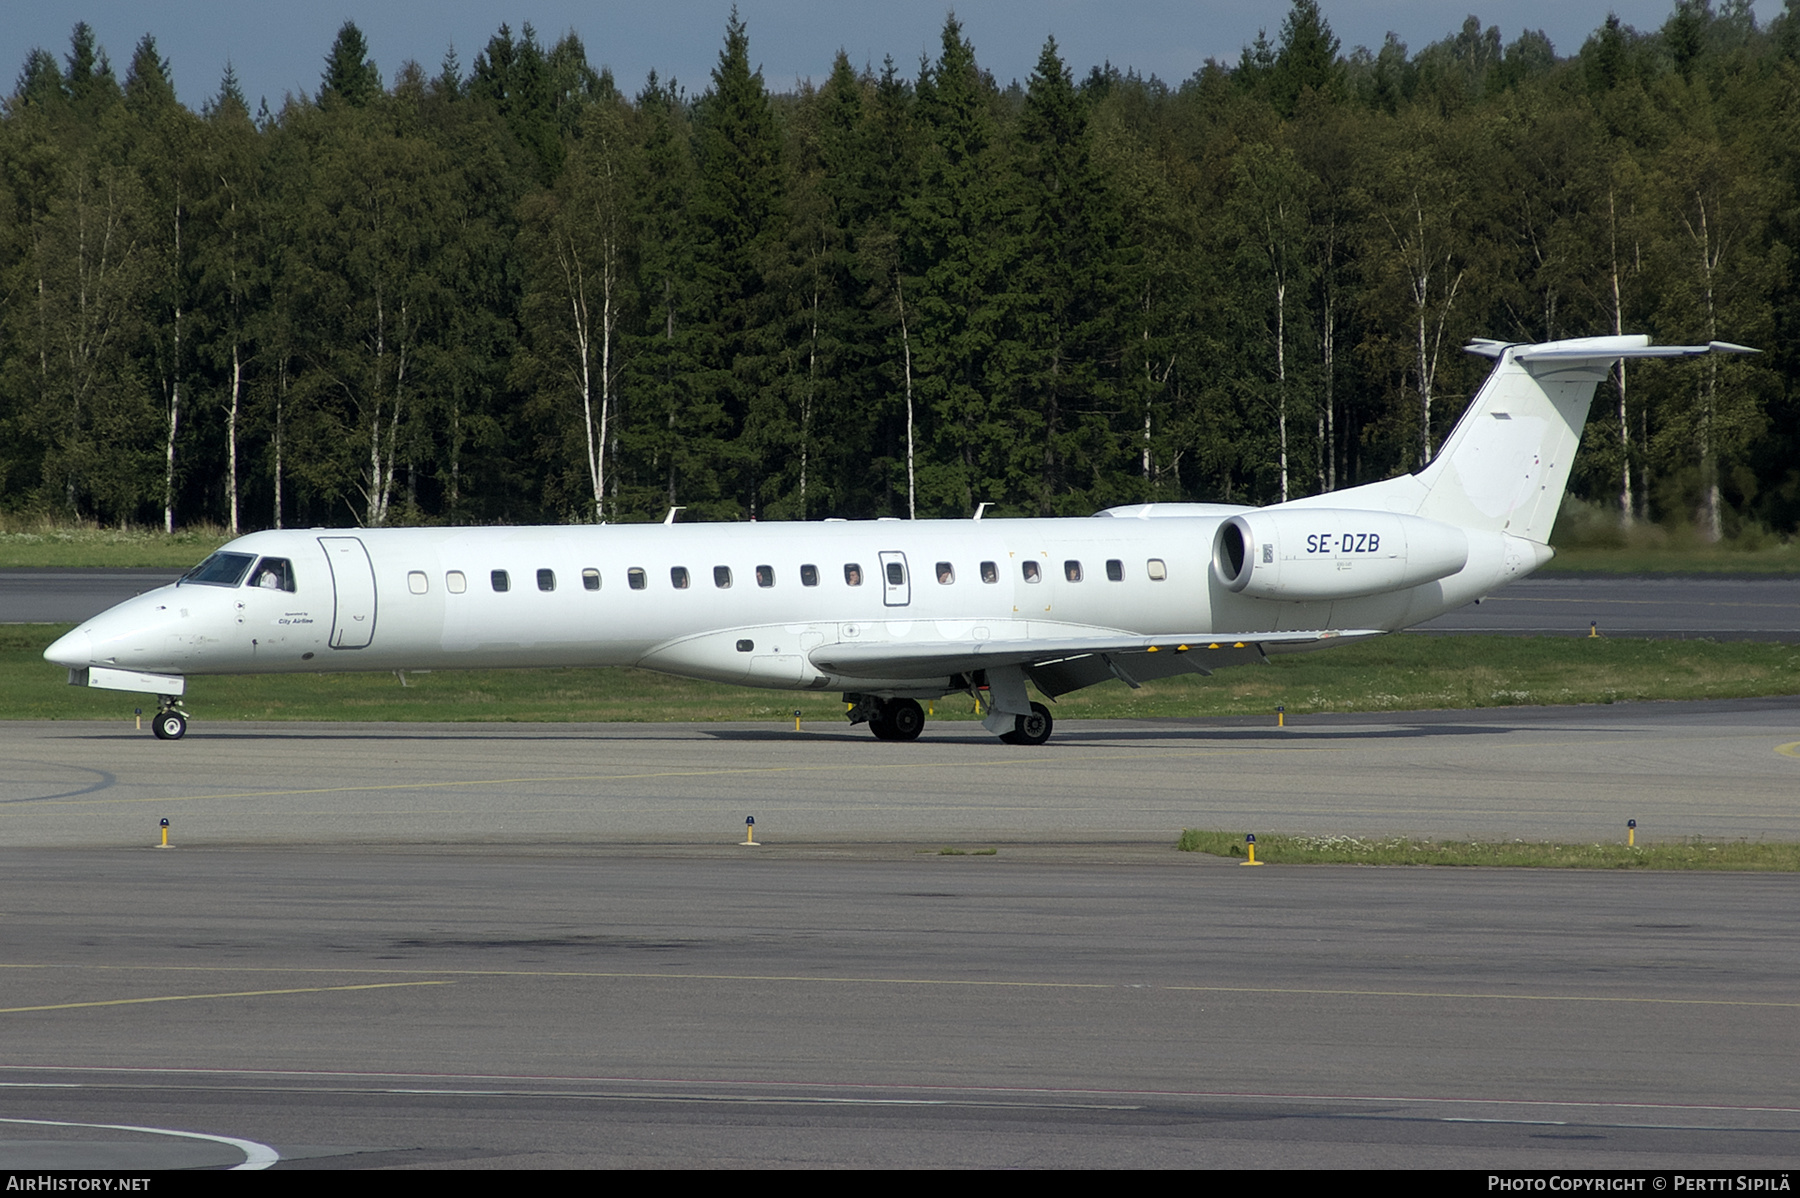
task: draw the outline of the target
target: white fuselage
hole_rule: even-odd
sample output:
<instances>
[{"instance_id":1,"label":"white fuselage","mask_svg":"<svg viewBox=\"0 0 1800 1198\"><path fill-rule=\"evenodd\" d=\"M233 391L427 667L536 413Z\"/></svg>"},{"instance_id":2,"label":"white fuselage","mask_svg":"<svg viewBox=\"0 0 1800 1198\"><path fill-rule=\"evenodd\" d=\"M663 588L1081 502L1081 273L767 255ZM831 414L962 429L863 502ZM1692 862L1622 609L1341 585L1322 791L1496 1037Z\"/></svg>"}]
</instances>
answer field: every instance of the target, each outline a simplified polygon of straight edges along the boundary
<instances>
[{"instance_id":1,"label":"white fuselage","mask_svg":"<svg viewBox=\"0 0 1800 1198\"><path fill-rule=\"evenodd\" d=\"M186 582L150 591L84 624L45 654L58 663L173 675L492 667L637 666L697 678L774 688L928 692L951 681L849 676L815 664L814 653L828 646L877 642L1003 642L1104 633L1148 635L1327 629L1396 630L1457 608L1536 566L1539 557L1521 562L1503 534L1470 532L1467 565L1438 581L1356 598L1300 602L1233 593L1219 581L1212 562L1223 513L1178 517L272 531L233 540L224 551L291 562L291 590Z\"/></svg>"},{"instance_id":2,"label":"white fuselage","mask_svg":"<svg viewBox=\"0 0 1800 1198\"><path fill-rule=\"evenodd\" d=\"M1496 363L1429 465L1416 473L1260 509L1184 503L1119 507L1087 519L838 522L261 532L235 540L177 584L140 596L89 621L45 650L75 684L157 694L162 702L152 731L166 739L183 736L187 717L175 707L187 675L480 667L629 666L751 686L844 691L851 723L866 722L881 740L916 739L925 719L917 700L965 689L982 699L985 726L1010 744L1044 744L1054 719L1027 691L1028 681L1046 698L1115 679L1130 685L1397 630L1451 611L1541 567L1595 389L1619 359L1755 352L1726 343L1659 347L1634 334L1520 345L1480 340L1469 347Z\"/></svg>"}]
</instances>

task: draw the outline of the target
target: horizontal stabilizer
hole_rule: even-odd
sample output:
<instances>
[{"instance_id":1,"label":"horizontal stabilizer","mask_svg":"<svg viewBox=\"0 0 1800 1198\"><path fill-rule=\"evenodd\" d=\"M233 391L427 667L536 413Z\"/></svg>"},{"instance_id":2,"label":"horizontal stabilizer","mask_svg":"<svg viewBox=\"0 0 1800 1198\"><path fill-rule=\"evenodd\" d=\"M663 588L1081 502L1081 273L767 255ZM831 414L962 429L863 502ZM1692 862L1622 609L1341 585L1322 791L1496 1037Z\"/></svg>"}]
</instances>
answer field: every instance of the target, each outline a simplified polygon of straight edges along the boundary
<instances>
[{"instance_id":1,"label":"horizontal stabilizer","mask_svg":"<svg viewBox=\"0 0 1800 1198\"><path fill-rule=\"evenodd\" d=\"M1497 359L1508 349L1513 349L1512 359L1523 362L1547 362L1610 361L1623 358L1689 357L1715 352L1746 354L1761 352L1752 348L1725 342L1714 341L1704 345L1674 346L1652 345L1644 334L1571 339L1539 344L1522 344L1477 338L1464 348L1468 352Z\"/></svg>"}]
</instances>

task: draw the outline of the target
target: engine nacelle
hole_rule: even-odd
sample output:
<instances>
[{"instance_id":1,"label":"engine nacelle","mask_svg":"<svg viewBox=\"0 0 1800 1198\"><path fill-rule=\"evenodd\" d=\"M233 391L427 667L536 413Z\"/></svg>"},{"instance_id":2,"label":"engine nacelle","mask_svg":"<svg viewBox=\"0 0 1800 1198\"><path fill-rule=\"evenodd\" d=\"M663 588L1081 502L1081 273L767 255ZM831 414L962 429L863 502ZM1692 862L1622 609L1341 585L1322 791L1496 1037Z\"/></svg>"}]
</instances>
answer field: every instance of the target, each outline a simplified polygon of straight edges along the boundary
<instances>
[{"instance_id":1,"label":"engine nacelle","mask_svg":"<svg viewBox=\"0 0 1800 1198\"><path fill-rule=\"evenodd\" d=\"M1423 584L1455 574L1468 560L1468 538L1462 529L1433 520L1388 512L1344 509L1301 508L1250 512L1231 517L1220 524L1213 547L1213 571L1217 580L1230 591L1273 600L1311 601L1358 597Z\"/></svg>"}]
</instances>

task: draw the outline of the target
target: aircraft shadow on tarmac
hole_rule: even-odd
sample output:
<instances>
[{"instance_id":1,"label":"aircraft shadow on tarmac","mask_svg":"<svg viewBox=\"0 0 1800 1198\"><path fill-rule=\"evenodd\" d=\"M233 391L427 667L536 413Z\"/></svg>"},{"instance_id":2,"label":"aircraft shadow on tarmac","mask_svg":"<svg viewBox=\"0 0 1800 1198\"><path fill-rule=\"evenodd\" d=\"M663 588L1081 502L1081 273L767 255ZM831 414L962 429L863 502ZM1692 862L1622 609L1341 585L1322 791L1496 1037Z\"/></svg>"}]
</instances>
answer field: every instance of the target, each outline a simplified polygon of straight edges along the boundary
<instances>
[{"instance_id":1,"label":"aircraft shadow on tarmac","mask_svg":"<svg viewBox=\"0 0 1800 1198\"><path fill-rule=\"evenodd\" d=\"M1517 730L1510 726L1484 725L1400 725L1379 728L1331 729L1326 728L1190 729L1140 728L1112 730L1072 730L1065 724L1060 725L1053 744L1058 746L1177 741L1260 741L1373 740L1473 734L1499 735ZM781 742L799 739L843 741L875 744L882 743L863 732L803 733L797 735L790 730L732 729L704 729L700 734L721 741ZM921 741L944 743L989 743L995 740L974 724L967 736L925 733Z\"/></svg>"},{"instance_id":2,"label":"aircraft shadow on tarmac","mask_svg":"<svg viewBox=\"0 0 1800 1198\"><path fill-rule=\"evenodd\" d=\"M1353 727L1164 728L1084 729L1060 725L1053 746L1165 742L1304 742L1406 739L1449 736L1502 735L1525 730L1525 723L1405 723L1386 725L1359 724ZM682 738L665 733L589 732L495 733L418 733L243 729L197 726L186 739L194 742L227 741L438 743L445 741L511 743L590 741L597 744L670 741ZM716 741L770 743L824 742L875 745L883 744L862 730L805 730L724 728L696 728L697 735ZM963 734L956 724L925 733L923 743L999 745L997 741L974 723ZM1592 733L1617 730L1600 725L1558 723L1557 732ZM67 739L114 741L138 733L80 732Z\"/></svg>"}]
</instances>

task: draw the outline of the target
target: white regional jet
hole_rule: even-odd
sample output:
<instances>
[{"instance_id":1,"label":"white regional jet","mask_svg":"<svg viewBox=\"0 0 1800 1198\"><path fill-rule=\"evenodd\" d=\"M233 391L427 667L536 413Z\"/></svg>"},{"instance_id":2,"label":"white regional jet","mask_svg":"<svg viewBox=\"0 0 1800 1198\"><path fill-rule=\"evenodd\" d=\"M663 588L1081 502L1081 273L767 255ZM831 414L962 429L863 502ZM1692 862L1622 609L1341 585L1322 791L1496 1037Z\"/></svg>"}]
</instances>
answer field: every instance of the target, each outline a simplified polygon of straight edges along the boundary
<instances>
[{"instance_id":1,"label":"white regional jet","mask_svg":"<svg viewBox=\"0 0 1800 1198\"><path fill-rule=\"evenodd\" d=\"M925 723L920 701L968 691L984 704L986 727L1009 744L1041 744L1051 736L1052 714L1026 688L1053 697L1114 678L1128 685L1394 631L1442 615L1528 574L1553 556L1547 544L1596 385L1618 359L1752 351L1730 344L1653 346L1640 335L1525 344L1480 340L1467 348L1497 362L1434 461L1419 473L1260 509L1200 503L1113 507L1098 518L264 531L237 538L173 584L133 598L88 621L45 650L76 685L158 694L155 735L178 740L187 728L180 701L187 675L493 667L630 666L758 688L842 691L851 723L867 722L880 740L915 740Z\"/></svg>"}]
</instances>

